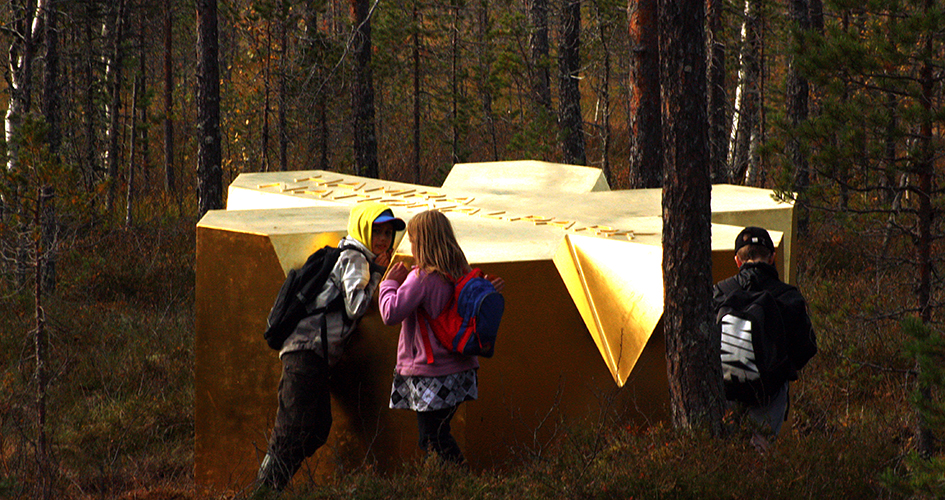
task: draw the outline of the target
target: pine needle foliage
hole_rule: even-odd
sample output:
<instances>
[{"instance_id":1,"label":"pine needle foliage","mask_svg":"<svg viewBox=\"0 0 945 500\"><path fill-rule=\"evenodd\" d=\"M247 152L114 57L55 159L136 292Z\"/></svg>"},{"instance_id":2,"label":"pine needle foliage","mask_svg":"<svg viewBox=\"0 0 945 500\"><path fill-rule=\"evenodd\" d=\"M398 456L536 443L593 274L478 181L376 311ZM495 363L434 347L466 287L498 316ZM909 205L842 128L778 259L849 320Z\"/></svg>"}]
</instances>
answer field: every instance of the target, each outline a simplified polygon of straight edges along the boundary
<instances>
[{"instance_id":1,"label":"pine needle foliage","mask_svg":"<svg viewBox=\"0 0 945 500\"><path fill-rule=\"evenodd\" d=\"M901 328L914 339L907 345L908 351L914 358L919 366L918 388L911 395L910 402L917 410L920 416L933 431L939 440L945 433L945 402L942 398L942 392L945 387L945 339L940 332L934 331L917 318L909 316L902 320ZM941 498L945 489L945 456L940 453L932 456L925 456L912 450L897 466L889 469L882 476L883 484L891 490L910 498L921 499L932 499Z\"/></svg>"}]
</instances>

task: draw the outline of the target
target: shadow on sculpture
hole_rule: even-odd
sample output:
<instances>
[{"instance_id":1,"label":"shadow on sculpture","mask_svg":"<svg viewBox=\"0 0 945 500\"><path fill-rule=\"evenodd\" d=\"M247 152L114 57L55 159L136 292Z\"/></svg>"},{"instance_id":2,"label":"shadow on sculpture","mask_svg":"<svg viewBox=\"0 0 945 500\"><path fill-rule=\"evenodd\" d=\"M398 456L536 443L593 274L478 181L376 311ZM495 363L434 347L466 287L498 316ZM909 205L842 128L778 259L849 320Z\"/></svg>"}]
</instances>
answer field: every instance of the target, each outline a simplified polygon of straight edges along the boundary
<instances>
[{"instance_id":1,"label":"shadow on sculpture","mask_svg":"<svg viewBox=\"0 0 945 500\"><path fill-rule=\"evenodd\" d=\"M288 269L299 265L316 249L343 237L350 206L364 200L383 201L405 220L421 210L438 209L448 215L471 265L504 278L506 306L494 358L480 360L478 400L462 404L453 422L453 433L473 469L500 469L542 455L565 427L611 422L638 426L668 419L668 391L662 330L661 229L659 190L609 191L599 169L534 162L503 162L456 165L441 189L318 171L242 174L229 186L227 210L211 211L197 225L195 460L195 477L199 489L239 491L253 481L274 417L281 364L262 339L266 315ZM344 358L332 371L333 425L328 444L306 462L295 480L320 479L368 467L381 473L401 470L420 459L414 413L388 409L399 326L383 326L375 305L361 321ZM718 280L735 272L730 243L743 225L765 225L779 243L780 269L791 272L790 237L793 233L793 207L773 201L770 191L733 186L713 187L713 275ZM393 260L410 261L409 244L403 239Z\"/></svg>"}]
</instances>

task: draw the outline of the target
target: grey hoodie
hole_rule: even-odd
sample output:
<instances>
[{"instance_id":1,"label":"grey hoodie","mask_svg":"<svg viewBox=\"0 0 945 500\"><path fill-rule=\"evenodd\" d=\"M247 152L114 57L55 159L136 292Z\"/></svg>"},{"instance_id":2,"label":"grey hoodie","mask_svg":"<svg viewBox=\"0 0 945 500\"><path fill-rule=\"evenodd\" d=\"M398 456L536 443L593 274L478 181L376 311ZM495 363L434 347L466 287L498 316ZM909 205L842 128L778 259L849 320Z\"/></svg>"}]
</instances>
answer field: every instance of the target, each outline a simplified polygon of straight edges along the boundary
<instances>
[{"instance_id":1,"label":"grey hoodie","mask_svg":"<svg viewBox=\"0 0 945 500\"><path fill-rule=\"evenodd\" d=\"M353 331L359 319L366 313L382 276L381 268L370 264L376 256L361 242L351 237L344 237L338 245L343 250L323 289L316 299L315 308L324 307L341 294L344 294L344 310L316 314L302 319L294 331L286 340L280 352L280 356L288 352L311 350L321 355L325 352L321 340L321 328L323 315L325 321L328 343L328 365L333 366L342 355L347 339ZM370 262L365 256L370 256Z\"/></svg>"}]
</instances>

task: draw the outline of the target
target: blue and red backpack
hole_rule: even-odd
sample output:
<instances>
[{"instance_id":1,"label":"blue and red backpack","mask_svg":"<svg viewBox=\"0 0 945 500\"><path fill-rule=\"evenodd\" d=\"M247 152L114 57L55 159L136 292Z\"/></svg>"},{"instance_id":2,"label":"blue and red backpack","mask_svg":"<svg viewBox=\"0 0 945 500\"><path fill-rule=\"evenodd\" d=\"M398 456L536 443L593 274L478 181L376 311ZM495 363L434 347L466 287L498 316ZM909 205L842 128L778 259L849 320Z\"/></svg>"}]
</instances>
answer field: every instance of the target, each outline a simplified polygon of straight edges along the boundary
<instances>
[{"instance_id":1,"label":"blue and red backpack","mask_svg":"<svg viewBox=\"0 0 945 500\"><path fill-rule=\"evenodd\" d=\"M427 312L420 308L418 314L419 322L429 324L435 336L448 351L468 355L491 357L494 353L494 348L500 322L504 309L504 298L484 276L480 269L474 269L455 282L454 293L441 313L435 318L431 318ZM428 334L423 336L429 365L434 362Z\"/></svg>"}]
</instances>

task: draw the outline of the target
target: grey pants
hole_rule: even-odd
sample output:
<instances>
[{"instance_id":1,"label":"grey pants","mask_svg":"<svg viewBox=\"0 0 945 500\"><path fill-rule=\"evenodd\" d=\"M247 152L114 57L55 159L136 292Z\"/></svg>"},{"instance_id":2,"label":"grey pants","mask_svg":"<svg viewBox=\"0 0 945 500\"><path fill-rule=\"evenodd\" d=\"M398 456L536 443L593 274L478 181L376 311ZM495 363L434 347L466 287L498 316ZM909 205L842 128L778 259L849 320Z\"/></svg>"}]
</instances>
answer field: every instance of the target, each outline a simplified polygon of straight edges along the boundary
<instances>
[{"instance_id":1,"label":"grey pants","mask_svg":"<svg viewBox=\"0 0 945 500\"><path fill-rule=\"evenodd\" d=\"M764 406L753 406L748 408L748 414L752 421L762 428L770 428L772 435L772 439L777 436L787 415L789 404L789 382L785 382L783 386L771 401L770 403Z\"/></svg>"}]
</instances>

